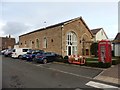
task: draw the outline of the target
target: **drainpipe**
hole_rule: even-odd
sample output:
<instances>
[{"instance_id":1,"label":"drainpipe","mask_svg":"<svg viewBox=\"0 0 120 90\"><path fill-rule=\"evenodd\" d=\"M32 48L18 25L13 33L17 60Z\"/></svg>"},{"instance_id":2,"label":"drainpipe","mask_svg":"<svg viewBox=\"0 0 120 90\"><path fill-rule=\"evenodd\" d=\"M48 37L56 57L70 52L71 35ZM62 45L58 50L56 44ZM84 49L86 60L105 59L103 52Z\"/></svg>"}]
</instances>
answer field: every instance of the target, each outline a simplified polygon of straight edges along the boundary
<instances>
[{"instance_id":1,"label":"drainpipe","mask_svg":"<svg viewBox=\"0 0 120 90\"><path fill-rule=\"evenodd\" d=\"M62 37L61 42L61 55L63 56L62 50L63 50L62 44L63 46L62 42L63 44L62 40L63 38L62 33L64 29L64 25L62 25L61 28L61 39Z\"/></svg>"}]
</instances>

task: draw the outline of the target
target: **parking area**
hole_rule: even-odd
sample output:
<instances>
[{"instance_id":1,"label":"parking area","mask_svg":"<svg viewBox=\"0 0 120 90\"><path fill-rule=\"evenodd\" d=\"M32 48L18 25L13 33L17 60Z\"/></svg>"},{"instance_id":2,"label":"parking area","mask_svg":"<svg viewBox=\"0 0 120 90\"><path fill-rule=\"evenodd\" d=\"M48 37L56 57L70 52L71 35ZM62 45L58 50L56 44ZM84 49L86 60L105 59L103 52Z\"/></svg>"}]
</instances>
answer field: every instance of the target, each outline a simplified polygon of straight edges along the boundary
<instances>
[{"instance_id":1,"label":"parking area","mask_svg":"<svg viewBox=\"0 0 120 90\"><path fill-rule=\"evenodd\" d=\"M46 64L41 63L37 63L24 60L20 59L15 59L8 57L6 57L2 56L2 65L3 71L2 75L3 79L2 82L3 88L78 88L78 87L83 90L86 88L92 88L96 90L98 88L91 86L90 82L91 83L99 83L97 82L101 83L101 82L105 84L109 85L115 86L116 89L117 84L115 84L104 82L101 80L95 78L101 74L101 72L102 72L106 70L107 69L100 68L96 68L83 66L71 64L62 63L58 62L50 62ZM105 86L107 85L103 85L103 87Z\"/></svg>"},{"instance_id":2,"label":"parking area","mask_svg":"<svg viewBox=\"0 0 120 90\"><path fill-rule=\"evenodd\" d=\"M89 88L89 86L84 85L90 80L100 73L102 70L93 69L89 68L81 67L71 66L62 64L54 63L51 62L51 63L44 64L40 63L26 62L28 61L17 59L13 59L8 57L4 57L2 58L3 68L3 88L8 87L21 87L34 88L38 87L39 88L46 88L44 87L53 88L60 88L58 87L65 88L74 88L78 87L85 88Z\"/></svg>"}]
</instances>

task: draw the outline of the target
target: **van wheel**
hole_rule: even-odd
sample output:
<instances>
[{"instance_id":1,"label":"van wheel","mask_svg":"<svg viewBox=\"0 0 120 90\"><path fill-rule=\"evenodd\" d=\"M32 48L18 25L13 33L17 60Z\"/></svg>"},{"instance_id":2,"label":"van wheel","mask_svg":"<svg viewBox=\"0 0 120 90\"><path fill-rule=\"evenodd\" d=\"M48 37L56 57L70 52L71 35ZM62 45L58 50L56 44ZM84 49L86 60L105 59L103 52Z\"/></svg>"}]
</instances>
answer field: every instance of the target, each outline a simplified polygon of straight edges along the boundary
<instances>
[{"instance_id":1,"label":"van wheel","mask_svg":"<svg viewBox=\"0 0 120 90\"><path fill-rule=\"evenodd\" d=\"M47 63L47 59L44 59L43 62L43 64L46 64Z\"/></svg>"},{"instance_id":2,"label":"van wheel","mask_svg":"<svg viewBox=\"0 0 120 90\"><path fill-rule=\"evenodd\" d=\"M22 55L20 55L19 54L18 59L22 59Z\"/></svg>"}]
</instances>

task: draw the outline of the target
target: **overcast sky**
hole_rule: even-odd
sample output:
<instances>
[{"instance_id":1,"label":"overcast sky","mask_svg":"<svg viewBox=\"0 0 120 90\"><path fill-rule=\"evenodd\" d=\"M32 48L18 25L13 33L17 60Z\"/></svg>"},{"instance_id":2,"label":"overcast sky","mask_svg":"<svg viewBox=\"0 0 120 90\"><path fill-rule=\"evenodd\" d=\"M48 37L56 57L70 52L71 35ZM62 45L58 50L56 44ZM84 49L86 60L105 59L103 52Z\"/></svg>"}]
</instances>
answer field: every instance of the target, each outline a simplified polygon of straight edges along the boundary
<instances>
[{"instance_id":1,"label":"overcast sky","mask_svg":"<svg viewBox=\"0 0 120 90\"><path fill-rule=\"evenodd\" d=\"M12 37L16 37L18 41L18 36L25 33L36 30L36 29L59 23L64 21L72 19L78 17L82 16L83 19L86 23L90 29L99 28L103 28L110 39L111 38L115 38L115 37L118 32L118 2L114 0L109 0L113 2L101 2L98 0L99 2L58 2L43 2L33 1L29 0L29 2L25 0L23 1L17 2L14 0L11 1L13 2L9 2L12 0L2 0L0 3L0 13L1 11L0 18L0 36L12 35ZM45 22L47 23L44 23Z\"/></svg>"}]
</instances>

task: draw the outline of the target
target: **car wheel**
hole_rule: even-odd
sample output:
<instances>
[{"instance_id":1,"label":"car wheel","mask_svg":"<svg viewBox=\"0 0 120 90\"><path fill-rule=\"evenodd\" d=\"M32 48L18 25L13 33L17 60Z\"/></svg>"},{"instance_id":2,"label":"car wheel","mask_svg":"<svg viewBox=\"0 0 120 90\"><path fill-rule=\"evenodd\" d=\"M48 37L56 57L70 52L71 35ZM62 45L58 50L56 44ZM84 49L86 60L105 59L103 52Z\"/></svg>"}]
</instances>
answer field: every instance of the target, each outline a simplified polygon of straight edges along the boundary
<instances>
[{"instance_id":1,"label":"car wheel","mask_svg":"<svg viewBox=\"0 0 120 90\"><path fill-rule=\"evenodd\" d=\"M33 63L37 63L37 62L35 58L33 58Z\"/></svg>"},{"instance_id":2,"label":"car wheel","mask_svg":"<svg viewBox=\"0 0 120 90\"><path fill-rule=\"evenodd\" d=\"M46 64L47 63L47 59L44 59L43 62L43 64Z\"/></svg>"},{"instance_id":3,"label":"car wheel","mask_svg":"<svg viewBox=\"0 0 120 90\"><path fill-rule=\"evenodd\" d=\"M22 59L22 55L19 55L18 58L21 59Z\"/></svg>"}]
</instances>

